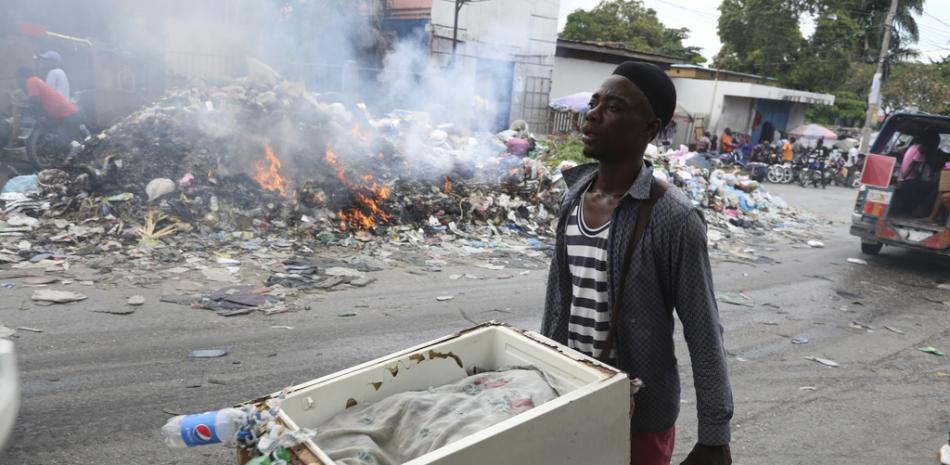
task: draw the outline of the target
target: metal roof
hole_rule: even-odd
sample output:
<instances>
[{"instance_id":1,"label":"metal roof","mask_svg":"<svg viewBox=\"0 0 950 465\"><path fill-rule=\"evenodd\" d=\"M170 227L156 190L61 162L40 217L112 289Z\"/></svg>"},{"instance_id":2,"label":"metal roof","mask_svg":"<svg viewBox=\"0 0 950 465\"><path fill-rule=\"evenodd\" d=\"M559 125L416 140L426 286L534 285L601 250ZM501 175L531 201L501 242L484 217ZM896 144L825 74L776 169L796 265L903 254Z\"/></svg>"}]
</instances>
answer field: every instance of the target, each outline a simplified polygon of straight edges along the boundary
<instances>
[{"instance_id":1,"label":"metal roof","mask_svg":"<svg viewBox=\"0 0 950 465\"><path fill-rule=\"evenodd\" d=\"M624 47L605 42L589 42L564 39L557 39L557 47L558 51L567 50L593 53L623 59L631 59L668 64L674 66L678 63L686 63L683 58L659 54L628 49Z\"/></svg>"}]
</instances>

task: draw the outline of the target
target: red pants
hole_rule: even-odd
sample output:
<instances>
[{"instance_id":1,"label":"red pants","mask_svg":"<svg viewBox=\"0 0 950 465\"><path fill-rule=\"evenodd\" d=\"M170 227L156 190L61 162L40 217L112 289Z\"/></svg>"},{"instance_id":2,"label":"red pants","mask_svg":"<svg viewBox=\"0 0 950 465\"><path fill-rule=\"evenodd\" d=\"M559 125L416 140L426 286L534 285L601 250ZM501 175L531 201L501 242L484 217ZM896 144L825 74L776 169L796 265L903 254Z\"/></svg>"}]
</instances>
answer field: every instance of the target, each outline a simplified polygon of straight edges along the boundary
<instances>
[{"instance_id":1,"label":"red pants","mask_svg":"<svg viewBox=\"0 0 950 465\"><path fill-rule=\"evenodd\" d=\"M670 465L675 441L675 426L664 432L634 432L631 436L631 465Z\"/></svg>"}]
</instances>

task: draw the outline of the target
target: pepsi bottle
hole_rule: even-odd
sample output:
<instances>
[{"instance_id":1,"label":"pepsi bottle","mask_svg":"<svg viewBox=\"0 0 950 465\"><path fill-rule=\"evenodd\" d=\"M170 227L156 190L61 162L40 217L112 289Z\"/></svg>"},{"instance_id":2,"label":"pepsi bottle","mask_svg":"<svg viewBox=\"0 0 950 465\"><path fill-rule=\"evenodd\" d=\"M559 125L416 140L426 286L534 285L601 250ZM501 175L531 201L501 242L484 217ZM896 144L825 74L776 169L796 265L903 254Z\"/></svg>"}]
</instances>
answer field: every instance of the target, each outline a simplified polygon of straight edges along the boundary
<instances>
[{"instance_id":1,"label":"pepsi bottle","mask_svg":"<svg viewBox=\"0 0 950 465\"><path fill-rule=\"evenodd\" d=\"M219 410L198 414L177 416L170 419L161 429L165 444L172 448L182 448L219 443L230 445L236 444L239 430L247 421L245 412L235 408L227 408Z\"/></svg>"}]
</instances>

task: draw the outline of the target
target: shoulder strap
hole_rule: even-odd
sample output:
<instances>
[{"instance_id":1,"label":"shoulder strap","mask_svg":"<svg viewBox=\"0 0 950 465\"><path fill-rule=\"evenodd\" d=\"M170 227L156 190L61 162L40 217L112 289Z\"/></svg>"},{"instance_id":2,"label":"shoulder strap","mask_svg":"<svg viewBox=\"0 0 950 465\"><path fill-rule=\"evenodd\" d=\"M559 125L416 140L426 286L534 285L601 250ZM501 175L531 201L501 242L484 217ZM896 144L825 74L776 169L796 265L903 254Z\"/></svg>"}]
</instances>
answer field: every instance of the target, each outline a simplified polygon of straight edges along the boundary
<instances>
[{"instance_id":1,"label":"shoulder strap","mask_svg":"<svg viewBox=\"0 0 950 465\"><path fill-rule=\"evenodd\" d=\"M620 270L620 285L626 282L627 273L630 267L633 254L637 244L642 236L650 221L653 207L666 191L669 185L660 180L654 178L651 183L649 199L640 203L633 233L630 237L630 241L625 249ZM623 292L621 288L618 292L611 311L607 337L599 359L606 363L609 358L613 344L620 312Z\"/></svg>"}]
</instances>

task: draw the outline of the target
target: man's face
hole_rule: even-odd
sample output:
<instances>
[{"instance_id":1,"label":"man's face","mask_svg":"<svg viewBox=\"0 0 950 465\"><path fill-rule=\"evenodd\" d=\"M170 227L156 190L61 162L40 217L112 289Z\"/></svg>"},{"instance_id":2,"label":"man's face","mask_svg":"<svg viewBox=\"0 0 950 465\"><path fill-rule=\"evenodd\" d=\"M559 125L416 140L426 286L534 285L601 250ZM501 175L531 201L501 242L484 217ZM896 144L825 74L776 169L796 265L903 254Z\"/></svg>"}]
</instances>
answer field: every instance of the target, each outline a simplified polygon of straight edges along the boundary
<instances>
[{"instance_id":1,"label":"man's face","mask_svg":"<svg viewBox=\"0 0 950 465\"><path fill-rule=\"evenodd\" d=\"M646 97L635 84L622 76L614 75L605 80L601 87L592 97L584 126L581 128L584 147L584 155L600 161L619 161L625 158L642 156L648 142L653 139L660 128L660 121L654 114Z\"/></svg>"}]
</instances>

